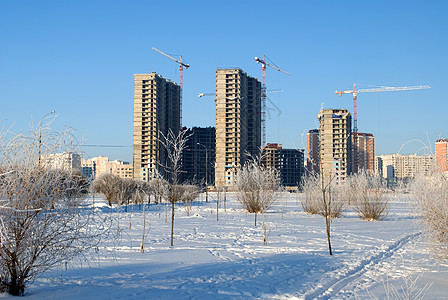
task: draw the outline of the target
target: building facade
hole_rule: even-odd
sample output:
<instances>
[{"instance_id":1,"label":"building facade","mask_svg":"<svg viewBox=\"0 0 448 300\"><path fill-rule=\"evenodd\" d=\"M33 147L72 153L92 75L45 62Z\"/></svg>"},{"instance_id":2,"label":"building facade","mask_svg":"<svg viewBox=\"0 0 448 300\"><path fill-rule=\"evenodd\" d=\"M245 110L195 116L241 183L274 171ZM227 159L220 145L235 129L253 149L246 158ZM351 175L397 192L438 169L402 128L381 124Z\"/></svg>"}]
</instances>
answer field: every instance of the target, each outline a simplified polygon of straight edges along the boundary
<instances>
[{"instance_id":1,"label":"building facade","mask_svg":"<svg viewBox=\"0 0 448 300\"><path fill-rule=\"evenodd\" d=\"M267 169L274 169L278 171L280 171L280 150L282 149L282 145L275 143L267 143L265 147L263 148L262 157L262 162L263 166Z\"/></svg>"},{"instance_id":2,"label":"building facade","mask_svg":"<svg viewBox=\"0 0 448 300\"><path fill-rule=\"evenodd\" d=\"M128 162L123 161L119 160L110 161L108 157L102 156L94 157L86 160L82 159L82 174L88 179L93 180L105 174L110 174L118 176L122 178L133 178L133 166Z\"/></svg>"},{"instance_id":3,"label":"building facade","mask_svg":"<svg viewBox=\"0 0 448 300\"><path fill-rule=\"evenodd\" d=\"M307 164L306 166L308 174L319 174L319 130L317 129L311 129L307 134Z\"/></svg>"},{"instance_id":4,"label":"building facade","mask_svg":"<svg viewBox=\"0 0 448 300\"><path fill-rule=\"evenodd\" d=\"M248 155L256 156L260 152L261 142L261 83L255 78L249 76L240 69L218 69L216 72L216 153L215 186L233 186L236 173L238 169L244 165Z\"/></svg>"},{"instance_id":5,"label":"building facade","mask_svg":"<svg viewBox=\"0 0 448 300\"><path fill-rule=\"evenodd\" d=\"M70 171L81 171L81 158L80 154L72 152L65 152L61 153L54 153L42 156L42 159L45 164L51 168L56 169Z\"/></svg>"},{"instance_id":6,"label":"building facade","mask_svg":"<svg viewBox=\"0 0 448 300\"><path fill-rule=\"evenodd\" d=\"M180 126L180 86L154 72L150 74L134 74L134 113L133 154L133 177L137 179L148 180L156 175L156 173L165 174L162 166L166 166L167 162L166 150L160 145L161 134L166 136L170 129L176 136L179 132Z\"/></svg>"},{"instance_id":7,"label":"building facade","mask_svg":"<svg viewBox=\"0 0 448 300\"><path fill-rule=\"evenodd\" d=\"M434 156L425 156L413 154L414 155L391 154L389 155L385 155L377 156L378 161L377 166L382 168L382 170L376 170L375 173L382 174L383 178L387 179L390 184L398 180L406 181L414 177L419 174L429 175L434 169Z\"/></svg>"},{"instance_id":8,"label":"building facade","mask_svg":"<svg viewBox=\"0 0 448 300\"><path fill-rule=\"evenodd\" d=\"M274 169L278 171L282 185L289 187L297 187L300 183L304 174L304 150L300 149L287 149L283 148L281 144L268 143L263 149L263 157L262 162L264 167L268 169Z\"/></svg>"},{"instance_id":9,"label":"building facade","mask_svg":"<svg viewBox=\"0 0 448 300\"><path fill-rule=\"evenodd\" d=\"M215 159L215 128L213 127L202 128L198 127L194 127L186 130L189 137L186 143L186 146L182 154L182 167L181 182L194 183L206 184L210 186L214 185Z\"/></svg>"},{"instance_id":10,"label":"building facade","mask_svg":"<svg viewBox=\"0 0 448 300\"><path fill-rule=\"evenodd\" d=\"M352 172L357 173L361 171L365 171L373 176L375 168L375 140L373 134L369 133L353 132L351 141L352 143Z\"/></svg>"},{"instance_id":11,"label":"building facade","mask_svg":"<svg viewBox=\"0 0 448 300\"><path fill-rule=\"evenodd\" d=\"M304 149L280 149L279 153L280 159L280 173L281 181L284 186L297 187L300 183L304 175Z\"/></svg>"},{"instance_id":12,"label":"building facade","mask_svg":"<svg viewBox=\"0 0 448 300\"><path fill-rule=\"evenodd\" d=\"M436 168L437 172L447 172L448 170L448 139L440 139L436 141L435 148L436 164Z\"/></svg>"},{"instance_id":13,"label":"building facade","mask_svg":"<svg viewBox=\"0 0 448 300\"><path fill-rule=\"evenodd\" d=\"M320 123L319 138L319 154L321 170L325 179L325 180L334 182L337 184L345 181L348 175L350 175L352 170L351 161L352 161L351 154L352 154L351 147L351 114L345 109L325 109L319 112L318 117Z\"/></svg>"}]
</instances>

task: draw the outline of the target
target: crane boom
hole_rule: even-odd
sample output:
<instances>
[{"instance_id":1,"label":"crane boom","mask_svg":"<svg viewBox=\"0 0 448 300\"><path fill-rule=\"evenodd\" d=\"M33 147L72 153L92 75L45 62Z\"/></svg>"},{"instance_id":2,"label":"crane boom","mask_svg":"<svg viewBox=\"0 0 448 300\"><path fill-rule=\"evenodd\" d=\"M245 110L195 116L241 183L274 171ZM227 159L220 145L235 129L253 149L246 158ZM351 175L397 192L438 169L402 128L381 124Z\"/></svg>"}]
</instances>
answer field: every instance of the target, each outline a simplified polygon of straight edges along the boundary
<instances>
[{"instance_id":1,"label":"crane boom","mask_svg":"<svg viewBox=\"0 0 448 300\"><path fill-rule=\"evenodd\" d=\"M255 61L257 61L257 63L261 63L263 65L269 66L273 68L278 71L282 72L288 75L292 75L290 73L286 71L281 69L278 67L267 62L263 59L261 59L257 57L255 57Z\"/></svg>"},{"instance_id":2,"label":"crane boom","mask_svg":"<svg viewBox=\"0 0 448 300\"><path fill-rule=\"evenodd\" d=\"M432 88L428 85L421 85L419 86L396 87L385 87L377 88L352 90L340 91L336 91L335 94L342 96L342 94L364 93L369 92L377 92L398 91L414 90L423 89L427 89Z\"/></svg>"},{"instance_id":3,"label":"crane boom","mask_svg":"<svg viewBox=\"0 0 448 300\"><path fill-rule=\"evenodd\" d=\"M428 85L413 86L401 87L382 87L378 88L362 89L356 89L356 84L354 84L352 90L338 91L334 92L342 97L342 94L353 94L353 114L354 126L353 131L357 133L357 94L359 93L376 92L399 91L414 90L423 89L427 89L432 88Z\"/></svg>"},{"instance_id":4,"label":"crane boom","mask_svg":"<svg viewBox=\"0 0 448 300\"><path fill-rule=\"evenodd\" d=\"M154 47L152 47L152 51L153 50L157 52L174 61L178 63L187 69L191 66L188 64L183 63L182 61L175 58L165 53Z\"/></svg>"}]
</instances>

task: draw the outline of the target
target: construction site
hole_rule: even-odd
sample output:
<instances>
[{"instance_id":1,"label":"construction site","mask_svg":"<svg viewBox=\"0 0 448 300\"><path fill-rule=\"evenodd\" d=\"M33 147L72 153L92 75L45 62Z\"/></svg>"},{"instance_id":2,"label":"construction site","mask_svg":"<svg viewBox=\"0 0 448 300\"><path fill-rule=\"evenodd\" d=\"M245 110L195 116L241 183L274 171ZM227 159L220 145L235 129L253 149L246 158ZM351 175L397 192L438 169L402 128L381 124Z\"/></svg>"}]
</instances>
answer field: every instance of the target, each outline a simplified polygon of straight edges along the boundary
<instances>
[{"instance_id":1,"label":"construction site","mask_svg":"<svg viewBox=\"0 0 448 300\"><path fill-rule=\"evenodd\" d=\"M286 75L291 74L272 63L263 54L262 58L255 57L255 62L262 67L261 81L245 72L240 68L217 68L215 74L215 93L199 93L198 97L213 97L215 105L215 125L212 136L208 135L207 142L191 144L192 149L184 155L183 168L187 174L184 178L199 180L213 186L232 188L235 184L235 175L248 159L260 159L266 168L275 168L279 173L284 186L298 186L303 176L322 173L332 177L337 183L344 182L350 174L366 171L375 174L375 138L373 134L358 132L357 97L359 93L395 92L431 88L427 86L386 87L358 89L356 83L351 90L335 91L336 95L352 94L353 98L353 112L343 109L323 109L316 115L321 127L309 131L307 135L307 149L286 149L281 144L268 142L266 137L267 115L266 103L267 99L266 70L270 68ZM160 166L167 164L165 152L159 144L160 134L165 135L170 130L177 134L182 127L182 105L183 71L191 67L180 57L176 58L156 48L152 49L176 63L179 68L179 84L154 73L148 74L134 74L134 144L133 177L147 180L162 172ZM199 140L204 129L196 127L189 129L194 141ZM204 158L206 162L199 172L198 166Z\"/></svg>"}]
</instances>

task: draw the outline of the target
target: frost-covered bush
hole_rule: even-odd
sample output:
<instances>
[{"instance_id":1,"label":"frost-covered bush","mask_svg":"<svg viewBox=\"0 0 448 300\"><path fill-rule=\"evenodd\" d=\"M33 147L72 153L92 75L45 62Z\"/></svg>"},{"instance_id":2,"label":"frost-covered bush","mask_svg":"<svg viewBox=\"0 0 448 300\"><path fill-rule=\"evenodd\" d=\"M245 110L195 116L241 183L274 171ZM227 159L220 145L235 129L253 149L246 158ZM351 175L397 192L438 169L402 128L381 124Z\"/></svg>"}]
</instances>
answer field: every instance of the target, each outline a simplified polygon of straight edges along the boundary
<instances>
[{"instance_id":1,"label":"frost-covered bush","mask_svg":"<svg viewBox=\"0 0 448 300\"><path fill-rule=\"evenodd\" d=\"M265 168L255 160L249 160L238 172L236 177L237 197L238 200L247 212L255 214L255 225L256 227L257 214L266 212L278 199L281 188L280 179L278 173L273 169L269 169Z\"/></svg>"},{"instance_id":2,"label":"frost-covered bush","mask_svg":"<svg viewBox=\"0 0 448 300\"><path fill-rule=\"evenodd\" d=\"M318 214L332 218L337 218L341 216L345 209L345 200L343 196L343 190L338 186L332 183L323 182L322 177L318 175L316 176L310 176L305 178L302 183L302 188L304 196L301 200L302 209L307 213L312 214Z\"/></svg>"},{"instance_id":3,"label":"frost-covered bush","mask_svg":"<svg viewBox=\"0 0 448 300\"><path fill-rule=\"evenodd\" d=\"M62 166L57 170L50 168L50 164L42 159L46 154L67 151L72 151L76 144L69 130L61 133L55 132L48 128L40 127L36 130L28 133L17 135L8 132L0 136L0 291L5 291L13 295L23 295L27 284L47 270L60 263L66 263L98 243L97 224L92 224L92 216L89 212L83 211L75 204L76 197L83 192L77 174Z\"/></svg>"},{"instance_id":4,"label":"frost-covered bush","mask_svg":"<svg viewBox=\"0 0 448 300\"><path fill-rule=\"evenodd\" d=\"M433 247L435 255L443 258L448 259L448 179L445 173L435 173L430 176L418 176L410 185L411 194L417 201L417 208L426 227L429 239Z\"/></svg>"},{"instance_id":5,"label":"frost-covered bush","mask_svg":"<svg viewBox=\"0 0 448 300\"><path fill-rule=\"evenodd\" d=\"M320 177L310 176L305 178L302 182L302 188L303 196L301 200L301 205L304 212L311 214L318 214L321 210L321 206L320 202L321 194L319 179Z\"/></svg>"},{"instance_id":6,"label":"frost-covered bush","mask_svg":"<svg viewBox=\"0 0 448 300\"><path fill-rule=\"evenodd\" d=\"M386 189L386 183L378 176L369 175L365 172L360 172L347 178L345 185L345 194L349 203L357 213L360 218L368 221L384 219L387 215L389 210L389 201L384 196L384 192Z\"/></svg>"}]
</instances>

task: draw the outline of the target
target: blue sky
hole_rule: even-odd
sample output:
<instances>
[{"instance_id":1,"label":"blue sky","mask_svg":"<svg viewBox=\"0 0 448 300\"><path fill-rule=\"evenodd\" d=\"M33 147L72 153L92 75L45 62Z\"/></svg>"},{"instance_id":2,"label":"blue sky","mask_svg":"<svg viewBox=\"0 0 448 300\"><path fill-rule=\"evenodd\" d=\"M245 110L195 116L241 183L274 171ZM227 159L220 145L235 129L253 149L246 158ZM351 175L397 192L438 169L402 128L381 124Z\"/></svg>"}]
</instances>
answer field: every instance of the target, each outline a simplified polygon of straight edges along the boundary
<instances>
[{"instance_id":1,"label":"blue sky","mask_svg":"<svg viewBox=\"0 0 448 300\"><path fill-rule=\"evenodd\" d=\"M192 67L184 71L183 124L187 126L215 126L215 108L211 98L196 98L199 92L214 92L216 67L238 67L261 80L261 66L254 61L254 57L266 55L281 68L293 74L289 76L271 69L267 69L267 88L284 90L269 95L273 104L267 103L271 109L279 108L279 112L273 111L267 122L267 141L282 143L284 147L305 148L306 131L317 127L316 116L321 107L352 109L352 95L336 96L334 90L349 89L356 82L361 89L369 86L407 86L428 84L433 87L429 90L364 94L358 96L358 131L373 133L376 138L376 154L396 153L404 142L418 138L433 146L435 139L448 136L447 102L448 62L448 1L104 1L0 1L0 128L8 128L12 125L16 132L28 130L31 119L37 122L49 111L57 111L56 127L67 125L74 128L79 138L85 137L85 144L132 146L133 74L156 72L177 82L180 74L175 63L151 50L153 46L173 55L181 55ZM132 160L132 148L86 148L89 156L107 155L114 159ZM417 143L409 143L400 153L413 153L422 147Z\"/></svg>"}]
</instances>

